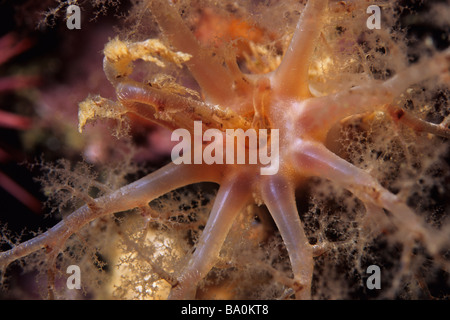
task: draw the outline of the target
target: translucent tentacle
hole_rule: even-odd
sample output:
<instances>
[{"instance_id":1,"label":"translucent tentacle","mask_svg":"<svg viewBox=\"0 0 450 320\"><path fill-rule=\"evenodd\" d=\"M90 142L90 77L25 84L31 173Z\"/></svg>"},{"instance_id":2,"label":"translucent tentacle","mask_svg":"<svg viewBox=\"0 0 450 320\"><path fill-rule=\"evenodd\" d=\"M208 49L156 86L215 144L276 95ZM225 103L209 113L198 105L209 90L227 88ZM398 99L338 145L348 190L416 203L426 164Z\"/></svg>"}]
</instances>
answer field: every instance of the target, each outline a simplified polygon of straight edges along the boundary
<instances>
[{"instance_id":1,"label":"translucent tentacle","mask_svg":"<svg viewBox=\"0 0 450 320\"><path fill-rule=\"evenodd\" d=\"M450 138L450 129L445 127L445 126L432 123L423 120L413 115L409 112L401 108L389 104L386 108L391 117L396 121L410 127L414 130L418 132L426 132L434 134L446 138Z\"/></svg>"},{"instance_id":2,"label":"translucent tentacle","mask_svg":"<svg viewBox=\"0 0 450 320\"><path fill-rule=\"evenodd\" d=\"M327 96L310 99L300 103L295 103L293 107L297 116L297 120L298 126L302 132L308 132L309 135L318 136L322 139L325 135L336 122L349 116L369 111L383 110L384 105L392 103L393 99L403 93L406 89L412 85L447 72L450 60L450 49L407 68L390 79L383 82L374 82L374 84L355 87L348 90Z\"/></svg>"},{"instance_id":3,"label":"translucent tentacle","mask_svg":"<svg viewBox=\"0 0 450 320\"><path fill-rule=\"evenodd\" d=\"M296 98L304 98L310 96L308 84L308 74L311 57L320 33L322 23L323 13L328 2L327 0L309 0L302 14L297 26L289 47L286 52L281 64L275 72L272 82L277 86L274 90L281 95Z\"/></svg>"},{"instance_id":4,"label":"translucent tentacle","mask_svg":"<svg viewBox=\"0 0 450 320\"><path fill-rule=\"evenodd\" d=\"M233 84L233 80L230 72L218 61L209 54L206 50L202 48L173 6L169 4L169 0L155 0L150 2L150 8L157 21L159 26L169 41L176 49L191 55L192 57L186 64L202 89L204 93L211 102L221 104L229 100Z\"/></svg>"},{"instance_id":5,"label":"translucent tentacle","mask_svg":"<svg viewBox=\"0 0 450 320\"><path fill-rule=\"evenodd\" d=\"M392 213L394 222L399 227L417 240L422 240L432 255L436 254L443 242L448 240L439 233L429 229L424 221L417 215L402 201L396 196L380 185L370 174L346 161L336 155L327 149L321 144L312 142L308 142L298 139L295 145L293 153L293 159L299 171L303 174L310 176L317 176L332 180L340 184L353 193L362 201L388 210Z\"/></svg>"},{"instance_id":6,"label":"translucent tentacle","mask_svg":"<svg viewBox=\"0 0 450 320\"><path fill-rule=\"evenodd\" d=\"M239 175L232 178L226 182L220 187L211 212L204 230L192 256L188 264L178 279L178 285L172 289L169 299L193 299L195 294L198 282L204 278L217 261L221 247L236 217L242 209L251 198L251 189L249 185L250 177L246 177Z\"/></svg>"},{"instance_id":7,"label":"translucent tentacle","mask_svg":"<svg viewBox=\"0 0 450 320\"><path fill-rule=\"evenodd\" d=\"M297 299L311 299L311 284L314 264L313 259L313 249L308 240L303 229L302 223L299 217L295 200L294 189L287 180L279 176L272 176L266 180L261 189L263 200L270 212L280 232L289 254L294 275L294 283L298 285L295 289Z\"/></svg>"},{"instance_id":8,"label":"translucent tentacle","mask_svg":"<svg viewBox=\"0 0 450 320\"><path fill-rule=\"evenodd\" d=\"M62 243L88 223L102 216L122 211L130 210L134 208L147 206L150 201L172 190L189 184L206 181L216 182L220 181L220 171L216 166L184 165L175 165L171 163L164 167L112 193L96 199L91 203L81 207L47 231L34 238L20 244L7 251L0 253L0 266L6 266L13 261L21 258L44 247L52 248L55 247L60 247Z\"/></svg>"},{"instance_id":9,"label":"translucent tentacle","mask_svg":"<svg viewBox=\"0 0 450 320\"><path fill-rule=\"evenodd\" d=\"M209 127L221 129L240 127L246 128L250 127L250 123L230 109L223 110L220 106L208 104L203 102L180 96L176 94L162 90L153 88L136 82L125 82L117 85L116 89L118 98L128 111L147 119L161 124L172 129L180 128L184 128L192 131L195 120L201 119L203 123Z\"/></svg>"},{"instance_id":10,"label":"translucent tentacle","mask_svg":"<svg viewBox=\"0 0 450 320\"><path fill-rule=\"evenodd\" d=\"M445 74L449 72L450 62L450 48L441 52L430 58L427 58L405 69L383 83L383 86L388 89L391 96L398 96L412 85L436 76ZM447 83L448 85L448 78Z\"/></svg>"}]
</instances>

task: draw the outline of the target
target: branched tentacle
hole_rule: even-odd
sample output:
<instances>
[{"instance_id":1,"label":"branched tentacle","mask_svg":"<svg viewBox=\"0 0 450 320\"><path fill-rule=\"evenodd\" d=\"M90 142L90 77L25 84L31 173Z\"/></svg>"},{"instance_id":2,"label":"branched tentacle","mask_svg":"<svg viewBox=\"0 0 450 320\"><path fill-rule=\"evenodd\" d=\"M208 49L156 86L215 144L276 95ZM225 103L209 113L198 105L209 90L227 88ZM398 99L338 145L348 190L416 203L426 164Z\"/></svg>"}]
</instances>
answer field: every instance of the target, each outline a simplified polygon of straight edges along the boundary
<instances>
[{"instance_id":1,"label":"branched tentacle","mask_svg":"<svg viewBox=\"0 0 450 320\"><path fill-rule=\"evenodd\" d=\"M233 78L230 71L223 66L220 62L206 52L200 45L173 6L169 4L169 1L163 0L150 1L150 8L157 21L159 26L169 41L176 49L191 55L193 57L186 64L194 77L197 81L202 89L205 95L211 103L223 104L228 101L232 93Z\"/></svg>"},{"instance_id":2,"label":"branched tentacle","mask_svg":"<svg viewBox=\"0 0 450 320\"><path fill-rule=\"evenodd\" d=\"M297 122L301 132L308 132L309 135L324 139L324 136L336 122L352 115L363 113L369 111L384 110L384 105L391 104L394 98L403 93L406 89L412 85L447 72L450 59L450 49L431 58L427 59L407 68L390 79L383 82L375 82L370 85L365 85L351 88L346 91L340 92L326 96L310 99L294 104L294 109L298 116ZM431 129L432 125L426 125L427 129L442 133L442 130Z\"/></svg>"},{"instance_id":3,"label":"branched tentacle","mask_svg":"<svg viewBox=\"0 0 450 320\"><path fill-rule=\"evenodd\" d=\"M450 48L436 54L432 57L424 59L400 72L383 83L383 86L389 90L390 95L395 97L401 94L412 85L437 76L442 76L443 79L447 78L447 85L448 83L448 76L450 65Z\"/></svg>"},{"instance_id":4,"label":"branched tentacle","mask_svg":"<svg viewBox=\"0 0 450 320\"><path fill-rule=\"evenodd\" d=\"M293 155L295 163L302 174L322 177L338 183L353 193L364 203L369 203L378 207L383 208L391 212L393 216L393 220L399 228L417 240L423 241L430 253L436 255L443 241L447 241L447 237L443 236L439 233L430 229L422 219L417 215L402 201L395 195L380 185L371 175L339 157L327 149L321 143L308 142L298 139L295 145Z\"/></svg>"},{"instance_id":5,"label":"branched tentacle","mask_svg":"<svg viewBox=\"0 0 450 320\"><path fill-rule=\"evenodd\" d=\"M20 244L7 251L0 253L0 266L6 267L10 263L45 247L50 248L58 248L73 234L77 232L88 223L102 216L118 212L130 210L137 207L147 206L150 201L172 190L191 184L205 181L216 182L220 181L220 170L214 166L210 166L206 168L202 166L192 165L188 167L185 165L175 165L171 163L164 167L128 185L123 187L112 193L94 200L96 206L89 205L85 205L81 207L50 229L36 237Z\"/></svg>"},{"instance_id":6,"label":"branched tentacle","mask_svg":"<svg viewBox=\"0 0 450 320\"><path fill-rule=\"evenodd\" d=\"M328 3L328 0L318 0L316 1L308 1L299 21L296 28L294 35L279 67L275 72L272 80L275 86L274 90L282 96L293 98L305 98L310 96L308 79L308 75L310 63L317 39L320 33L323 17L323 13Z\"/></svg>"},{"instance_id":7,"label":"branched tentacle","mask_svg":"<svg viewBox=\"0 0 450 320\"><path fill-rule=\"evenodd\" d=\"M236 217L247 203L251 200L251 189L249 183L251 179L246 175L237 173L235 177L232 177L221 185L217 195L207 223L193 254L188 264L178 279L178 285L172 289L169 299L190 299L194 298L197 286L200 280L204 278L217 261L221 247Z\"/></svg>"},{"instance_id":8,"label":"branched tentacle","mask_svg":"<svg viewBox=\"0 0 450 320\"><path fill-rule=\"evenodd\" d=\"M104 51L103 68L105 75L114 87L121 81L123 81L133 73L133 62L139 59L148 62L152 62L161 67L165 67L164 61L170 62L181 68L183 63L184 63L192 57L190 55L182 52L174 52L164 46L164 45L159 39L150 39L139 42L134 42L122 41L116 37L106 45Z\"/></svg>"},{"instance_id":9,"label":"branched tentacle","mask_svg":"<svg viewBox=\"0 0 450 320\"><path fill-rule=\"evenodd\" d=\"M297 285L295 289L297 299L311 299L311 285L314 262L313 261L313 250L305 234L297 209L293 186L283 177L274 176L267 179L264 183L261 190L263 200L270 212L281 234L290 258L294 276L294 281Z\"/></svg>"},{"instance_id":10,"label":"branched tentacle","mask_svg":"<svg viewBox=\"0 0 450 320\"><path fill-rule=\"evenodd\" d=\"M180 128L184 128L193 132L193 125L195 120L202 120L205 126L223 130L224 129L238 127L248 128L250 125L248 121L229 109L224 110L219 106L213 105L195 100L162 90L153 88L136 82L128 82L118 84L116 89L118 98L127 111L135 114L144 118L161 124L172 129Z\"/></svg>"},{"instance_id":11,"label":"branched tentacle","mask_svg":"<svg viewBox=\"0 0 450 320\"><path fill-rule=\"evenodd\" d=\"M446 127L441 123L440 125L428 122L421 119L415 116L409 112L401 108L391 105L387 105L386 109L389 114L394 120L407 126L411 128L417 132L427 132L439 136L446 138L450 138L450 129Z\"/></svg>"}]
</instances>

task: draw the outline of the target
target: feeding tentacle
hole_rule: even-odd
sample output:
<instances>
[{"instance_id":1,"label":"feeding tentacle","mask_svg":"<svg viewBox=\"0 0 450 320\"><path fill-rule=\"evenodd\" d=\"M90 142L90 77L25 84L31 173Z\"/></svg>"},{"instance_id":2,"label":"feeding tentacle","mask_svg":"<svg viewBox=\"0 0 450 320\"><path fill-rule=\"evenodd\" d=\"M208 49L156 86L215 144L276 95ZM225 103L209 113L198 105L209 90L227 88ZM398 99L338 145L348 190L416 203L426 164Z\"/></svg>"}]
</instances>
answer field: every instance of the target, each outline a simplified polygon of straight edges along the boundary
<instances>
[{"instance_id":1,"label":"feeding tentacle","mask_svg":"<svg viewBox=\"0 0 450 320\"><path fill-rule=\"evenodd\" d=\"M272 81L276 86L275 90L282 96L294 98L305 98L310 96L308 80L308 74L311 57L320 33L324 11L328 3L328 0L316 0L314 1L308 1L306 6L297 25L294 35L280 65L274 74Z\"/></svg>"},{"instance_id":2,"label":"feeding tentacle","mask_svg":"<svg viewBox=\"0 0 450 320\"><path fill-rule=\"evenodd\" d=\"M415 116L409 112L401 108L391 105L387 105L386 109L389 114L394 120L407 126L418 132L426 132L434 134L441 137L450 138L450 128L445 127L445 123L443 121L440 125L425 121Z\"/></svg>"},{"instance_id":3,"label":"feeding tentacle","mask_svg":"<svg viewBox=\"0 0 450 320\"><path fill-rule=\"evenodd\" d=\"M236 173L236 176L232 177L221 185L217 195L207 223L193 254L178 280L178 285L172 289L169 299L193 299L199 281L202 280L214 265L219 255L220 250L233 223L236 217L251 198L250 177L242 173Z\"/></svg>"},{"instance_id":4,"label":"feeding tentacle","mask_svg":"<svg viewBox=\"0 0 450 320\"><path fill-rule=\"evenodd\" d=\"M272 176L265 181L262 187L262 197L264 202L271 214L280 232L290 257L292 268L294 275L294 281L298 286L295 290L297 299L311 299L311 284L314 265L312 247L309 243L304 231L297 209L293 186L284 177L276 176Z\"/></svg>"},{"instance_id":5,"label":"feeding tentacle","mask_svg":"<svg viewBox=\"0 0 450 320\"><path fill-rule=\"evenodd\" d=\"M400 229L405 231L417 240L422 240L431 254L435 255L442 242L448 237L443 237L437 232L431 230L427 227L425 222L418 216L402 201L397 196L390 192L378 183L378 181L365 171L346 161L330 151L320 143L305 141L298 139L293 148L293 160L300 172L305 175L322 177L338 183L353 193L363 202L372 204L378 207L383 208L391 212L395 223Z\"/></svg>"},{"instance_id":6,"label":"feeding tentacle","mask_svg":"<svg viewBox=\"0 0 450 320\"><path fill-rule=\"evenodd\" d=\"M0 266L5 267L10 263L42 248L46 247L50 248L59 247L73 234L77 232L84 226L90 222L100 217L110 214L148 205L149 202L162 195L173 190L190 184L207 181L212 182L217 182L220 178L220 170L216 166L182 165L175 165L171 163L164 167L138 180L115 191L92 201L92 202L81 207L50 229L36 237L20 244L7 251L0 252Z\"/></svg>"},{"instance_id":7,"label":"feeding tentacle","mask_svg":"<svg viewBox=\"0 0 450 320\"><path fill-rule=\"evenodd\" d=\"M251 125L245 119L229 109L224 109L219 106L206 103L185 97L163 90L154 88L135 82L128 81L123 83L119 83L116 88L118 99L127 110L146 119L163 125L171 129L184 128L193 132L193 124L195 120L201 119L203 123L209 127L220 129L239 127L247 128Z\"/></svg>"},{"instance_id":8,"label":"feeding tentacle","mask_svg":"<svg viewBox=\"0 0 450 320\"><path fill-rule=\"evenodd\" d=\"M231 94L233 80L230 72L225 67L202 48L173 6L166 0L156 0L150 2L150 8L157 21L160 28L169 41L176 49L191 55L192 57L186 64L194 77L199 84L208 100L214 103L223 104L228 101Z\"/></svg>"},{"instance_id":9,"label":"feeding tentacle","mask_svg":"<svg viewBox=\"0 0 450 320\"><path fill-rule=\"evenodd\" d=\"M336 122L347 117L356 114L360 114L369 111L384 110L384 105L391 104L394 98L402 94L410 86L433 77L441 75L448 71L450 59L450 49L436 55L434 57L427 59L407 68L393 77L383 82L375 82L369 85L354 87L350 89L323 97L314 98L292 105L297 115L297 119L298 127L304 132L308 132L309 135L318 136L323 139L325 135Z\"/></svg>"}]
</instances>

